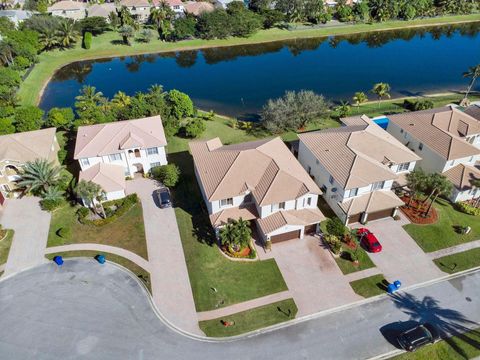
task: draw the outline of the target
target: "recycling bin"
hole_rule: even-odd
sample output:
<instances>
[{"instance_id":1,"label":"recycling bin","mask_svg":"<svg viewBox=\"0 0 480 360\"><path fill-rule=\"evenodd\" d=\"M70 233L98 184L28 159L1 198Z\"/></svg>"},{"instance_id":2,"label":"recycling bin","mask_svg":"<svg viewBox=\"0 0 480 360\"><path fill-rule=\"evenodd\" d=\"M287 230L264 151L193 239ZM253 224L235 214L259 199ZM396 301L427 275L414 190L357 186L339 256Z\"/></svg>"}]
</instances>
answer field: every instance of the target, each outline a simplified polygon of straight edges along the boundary
<instances>
[{"instance_id":1,"label":"recycling bin","mask_svg":"<svg viewBox=\"0 0 480 360\"><path fill-rule=\"evenodd\" d=\"M105 256L100 254L98 254L95 258L100 264L104 264L106 260Z\"/></svg>"},{"instance_id":2,"label":"recycling bin","mask_svg":"<svg viewBox=\"0 0 480 360\"><path fill-rule=\"evenodd\" d=\"M402 284L401 283L399 280L395 280L393 284L394 284L397 290L401 287Z\"/></svg>"},{"instance_id":3,"label":"recycling bin","mask_svg":"<svg viewBox=\"0 0 480 360\"><path fill-rule=\"evenodd\" d=\"M63 265L64 262L62 256L55 256L53 259L54 262L59 266Z\"/></svg>"}]
</instances>

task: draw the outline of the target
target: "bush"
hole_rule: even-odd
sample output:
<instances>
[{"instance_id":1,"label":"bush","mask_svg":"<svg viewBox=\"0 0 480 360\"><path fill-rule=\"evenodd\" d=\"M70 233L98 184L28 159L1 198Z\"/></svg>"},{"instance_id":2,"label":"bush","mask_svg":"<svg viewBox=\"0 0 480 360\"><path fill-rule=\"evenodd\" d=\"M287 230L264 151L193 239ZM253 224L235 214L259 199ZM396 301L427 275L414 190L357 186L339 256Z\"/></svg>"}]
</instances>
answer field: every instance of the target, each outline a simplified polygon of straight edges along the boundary
<instances>
[{"instance_id":1,"label":"bush","mask_svg":"<svg viewBox=\"0 0 480 360\"><path fill-rule=\"evenodd\" d=\"M197 138L198 137L206 130L206 126L203 120L199 118L194 118L189 121L185 127L185 132L187 137L193 138Z\"/></svg>"},{"instance_id":2,"label":"bush","mask_svg":"<svg viewBox=\"0 0 480 360\"><path fill-rule=\"evenodd\" d=\"M22 56L17 56L14 61L14 68L17 70L22 70L26 69L31 65L31 61L27 58Z\"/></svg>"},{"instance_id":3,"label":"bush","mask_svg":"<svg viewBox=\"0 0 480 360\"><path fill-rule=\"evenodd\" d=\"M43 122L44 111L39 108L35 106L27 105L28 106L19 107L15 109L15 126L17 132L22 132L36 130L40 129Z\"/></svg>"},{"instance_id":4,"label":"bush","mask_svg":"<svg viewBox=\"0 0 480 360\"><path fill-rule=\"evenodd\" d=\"M47 119L46 123L48 126L67 129L71 127L73 123L75 116L72 108L59 108L55 107L50 109L47 115Z\"/></svg>"},{"instance_id":5,"label":"bush","mask_svg":"<svg viewBox=\"0 0 480 360\"><path fill-rule=\"evenodd\" d=\"M171 115L177 119L182 119L194 115L194 106L192 101L188 95L184 93L174 89L174 90L169 91L166 97L167 103L170 108Z\"/></svg>"},{"instance_id":6,"label":"bush","mask_svg":"<svg viewBox=\"0 0 480 360\"><path fill-rule=\"evenodd\" d=\"M138 203L138 198L137 194L131 194L122 199L114 200L103 203L104 210L107 216L105 219L100 219L92 220L86 219L89 213L89 209L82 207L77 211L77 214L79 222L86 225L102 226L110 223L114 221L123 215L132 208L131 207ZM115 210L106 210L111 207L115 207Z\"/></svg>"},{"instance_id":7,"label":"bush","mask_svg":"<svg viewBox=\"0 0 480 360\"><path fill-rule=\"evenodd\" d=\"M163 184L168 187L174 187L178 183L179 179L181 173L179 167L174 164L162 165L164 166L153 167L150 171L153 178L154 178Z\"/></svg>"},{"instance_id":8,"label":"bush","mask_svg":"<svg viewBox=\"0 0 480 360\"><path fill-rule=\"evenodd\" d=\"M342 249L341 241L340 240L337 236L333 235L326 235L324 238L325 241L335 255L339 255Z\"/></svg>"},{"instance_id":9,"label":"bush","mask_svg":"<svg viewBox=\"0 0 480 360\"><path fill-rule=\"evenodd\" d=\"M456 203L455 206L457 210L466 214L471 215L477 216L480 215L480 209L470 205L469 204L464 202L459 202L461 203Z\"/></svg>"},{"instance_id":10,"label":"bush","mask_svg":"<svg viewBox=\"0 0 480 360\"><path fill-rule=\"evenodd\" d=\"M48 199L43 199L40 201L40 205L43 210L51 212L63 205L64 201L63 199L54 200Z\"/></svg>"},{"instance_id":11,"label":"bush","mask_svg":"<svg viewBox=\"0 0 480 360\"><path fill-rule=\"evenodd\" d=\"M332 219L327 220L326 229L327 230L329 234L339 237L343 237L347 229L343 223L339 218L336 217Z\"/></svg>"},{"instance_id":12,"label":"bush","mask_svg":"<svg viewBox=\"0 0 480 360\"><path fill-rule=\"evenodd\" d=\"M90 32L85 32L83 39L83 45L84 49L88 49L87 50L91 48L92 38L92 33Z\"/></svg>"},{"instance_id":13,"label":"bush","mask_svg":"<svg viewBox=\"0 0 480 360\"><path fill-rule=\"evenodd\" d=\"M405 99L403 105L404 108L409 110L412 111L417 111L431 109L434 107L434 102L430 100L426 99L415 100L409 99Z\"/></svg>"}]
</instances>

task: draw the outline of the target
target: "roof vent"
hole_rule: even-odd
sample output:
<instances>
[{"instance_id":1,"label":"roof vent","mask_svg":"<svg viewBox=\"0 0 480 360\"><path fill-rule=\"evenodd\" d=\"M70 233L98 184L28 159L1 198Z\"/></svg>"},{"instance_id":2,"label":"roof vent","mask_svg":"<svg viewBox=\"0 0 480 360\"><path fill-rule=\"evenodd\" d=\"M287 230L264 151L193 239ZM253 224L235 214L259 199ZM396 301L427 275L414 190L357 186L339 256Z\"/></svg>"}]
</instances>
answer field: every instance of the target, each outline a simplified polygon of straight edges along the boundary
<instances>
[{"instance_id":1,"label":"roof vent","mask_svg":"<svg viewBox=\"0 0 480 360\"><path fill-rule=\"evenodd\" d=\"M414 126L414 123L410 123L409 126Z\"/></svg>"}]
</instances>

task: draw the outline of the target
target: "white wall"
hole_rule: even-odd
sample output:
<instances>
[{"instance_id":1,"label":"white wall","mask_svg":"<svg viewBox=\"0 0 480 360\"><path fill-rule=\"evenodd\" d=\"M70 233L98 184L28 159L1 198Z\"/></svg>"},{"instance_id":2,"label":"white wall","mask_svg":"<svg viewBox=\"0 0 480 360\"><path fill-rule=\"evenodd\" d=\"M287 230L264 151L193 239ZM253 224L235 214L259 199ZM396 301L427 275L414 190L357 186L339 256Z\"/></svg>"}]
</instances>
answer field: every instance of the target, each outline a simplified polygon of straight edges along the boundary
<instances>
[{"instance_id":1,"label":"white wall","mask_svg":"<svg viewBox=\"0 0 480 360\"><path fill-rule=\"evenodd\" d=\"M120 190L122 191L118 191L110 192L106 193L106 200L104 201L108 201L120 199L125 197L125 193L124 190Z\"/></svg>"},{"instance_id":2,"label":"white wall","mask_svg":"<svg viewBox=\"0 0 480 360\"><path fill-rule=\"evenodd\" d=\"M475 189L475 188L465 191L461 192L457 189L455 187L451 194L450 200L455 203L456 202L460 202L469 200L474 199L480 197L480 189Z\"/></svg>"},{"instance_id":3,"label":"white wall","mask_svg":"<svg viewBox=\"0 0 480 360\"><path fill-rule=\"evenodd\" d=\"M445 166L443 171L446 171L460 164L470 165L474 166L477 161L480 161L480 151L479 149L479 154L474 156L467 157L453 160L446 162Z\"/></svg>"}]
</instances>

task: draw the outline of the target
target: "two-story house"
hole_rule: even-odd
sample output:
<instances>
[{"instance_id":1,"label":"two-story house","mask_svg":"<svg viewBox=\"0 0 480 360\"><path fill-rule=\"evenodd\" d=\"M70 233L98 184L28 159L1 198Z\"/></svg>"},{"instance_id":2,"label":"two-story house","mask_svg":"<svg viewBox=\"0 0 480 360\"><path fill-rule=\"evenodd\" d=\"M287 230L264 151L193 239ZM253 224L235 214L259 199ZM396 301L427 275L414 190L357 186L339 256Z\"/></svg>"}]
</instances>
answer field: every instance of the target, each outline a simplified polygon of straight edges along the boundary
<instances>
[{"instance_id":1,"label":"two-story house","mask_svg":"<svg viewBox=\"0 0 480 360\"><path fill-rule=\"evenodd\" d=\"M196 177L209 214L212 225L218 234L219 229L228 223L229 219L239 219L250 220L253 227L257 229L264 241L278 242L292 239L303 238L305 234L315 233L319 223L325 218L317 206L318 196L321 192L280 138L269 139L232 145L223 145L218 137L208 141L196 141L189 144L193 158Z\"/></svg>"},{"instance_id":2,"label":"two-story house","mask_svg":"<svg viewBox=\"0 0 480 360\"><path fill-rule=\"evenodd\" d=\"M478 164L480 160L480 122L468 114L454 107L447 107L387 116L389 120L387 128L388 132L423 159L416 164L428 173L442 173L450 179L456 188L451 198L452 201L468 200L478 196L475 188L460 180L459 174L468 174L474 177L478 170Z\"/></svg>"},{"instance_id":3,"label":"two-story house","mask_svg":"<svg viewBox=\"0 0 480 360\"><path fill-rule=\"evenodd\" d=\"M320 187L326 201L339 218L346 224L362 222L394 216L398 208L404 204L391 189L395 182L404 186L405 174L413 170L420 157L408 149L365 116L347 119L346 123L353 124L342 127L307 133L299 134L298 159L308 173Z\"/></svg>"},{"instance_id":4,"label":"two-story house","mask_svg":"<svg viewBox=\"0 0 480 360\"><path fill-rule=\"evenodd\" d=\"M0 191L2 199L11 196L15 196L17 187L16 183L21 180L21 169L26 162L33 161L37 159L45 159L59 166L57 154L58 154L59 146L56 136L56 128L49 128L40 130L19 133L0 136Z\"/></svg>"},{"instance_id":5,"label":"two-story house","mask_svg":"<svg viewBox=\"0 0 480 360\"><path fill-rule=\"evenodd\" d=\"M63 0L55 3L47 9L51 15L56 16L67 18L75 20L79 20L86 17L86 13L87 3L78 1L67 0Z\"/></svg>"},{"instance_id":6,"label":"two-story house","mask_svg":"<svg viewBox=\"0 0 480 360\"><path fill-rule=\"evenodd\" d=\"M155 7L158 7L162 1L163 2L166 3L175 14L178 17L183 16L185 13L185 4L180 0L153 0L152 2Z\"/></svg>"},{"instance_id":7,"label":"two-story house","mask_svg":"<svg viewBox=\"0 0 480 360\"><path fill-rule=\"evenodd\" d=\"M167 164L165 148L167 144L160 115L147 118L86 126L79 127L76 140L74 155L74 159L78 160L81 168L80 179L93 181L101 185L106 193L106 200L118 199L125 196L125 178L140 174L148 173L151 168Z\"/></svg>"},{"instance_id":8,"label":"two-story house","mask_svg":"<svg viewBox=\"0 0 480 360\"><path fill-rule=\"evenodd\" d=\"M133 17L139 21L144 23L148 21L153 4L147 0L121 0L118 4L118 8L125 7L129 10Z\"/></svg>"}]
</instances>

